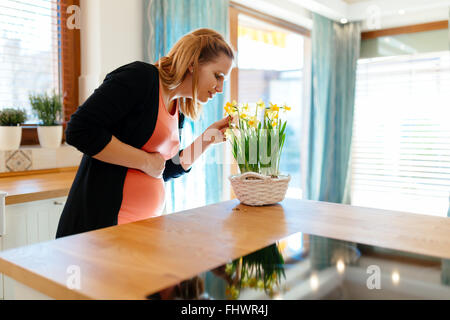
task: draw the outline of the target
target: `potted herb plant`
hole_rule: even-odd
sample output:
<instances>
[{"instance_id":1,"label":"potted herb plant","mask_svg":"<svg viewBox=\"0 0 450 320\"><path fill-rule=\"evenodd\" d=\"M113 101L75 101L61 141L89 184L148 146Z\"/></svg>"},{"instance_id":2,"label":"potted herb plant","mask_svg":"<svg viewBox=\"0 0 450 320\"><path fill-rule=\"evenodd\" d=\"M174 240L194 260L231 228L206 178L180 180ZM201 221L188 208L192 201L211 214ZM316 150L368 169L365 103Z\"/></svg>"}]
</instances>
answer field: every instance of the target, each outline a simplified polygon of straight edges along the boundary
<instances>
[{"instance_id":1,"label":"potted herb plant","mask_svg":"<svg viewBox=\"0 0 450 320\"><path fill-rule=\"evenodd\" d=\"M41 122L38 127L38 136L40 144L43 148L57 148L61 145L63 133L63 128L60 122L61 120L62 107L61 96L53 92L50 95L46 93L38 94L30 94L29 99L32 109L37 117Z\"/></svg>"},{"instance_id":2,"label":"potted herb plant","mask_svg":"<svg viewBox=\"0 0 450 320\"><path fill-rule=\"evenodd\" d=\"M288 105L279 106L271 103L268 108L261 100L252 108L247 104L239 104L235 101L227 103L224 108L226 113L238 121L231 123L226 133L227 139L231 144L232 153L239 166L240 174L229 177L231 184L236 195L241 202L248 205L262 205L273 204L283 200L291 177L280 173L279 168L281 155L286 136L286 124L285 113L291 109Z\"/></svg>"},{"instance_id":3,"label":"potted herb plant","mask_svg":"<svg viewBox=\"0 0 450 320\"><path fill-rule=\"evenodd\" d=\"M22 135L22 128L20 125L24 123L27 118L25 110L9 108L4 108L6 109L0 110L0 150L17 150L20 146L21 139Z\"/></svg>"}]
</instances>

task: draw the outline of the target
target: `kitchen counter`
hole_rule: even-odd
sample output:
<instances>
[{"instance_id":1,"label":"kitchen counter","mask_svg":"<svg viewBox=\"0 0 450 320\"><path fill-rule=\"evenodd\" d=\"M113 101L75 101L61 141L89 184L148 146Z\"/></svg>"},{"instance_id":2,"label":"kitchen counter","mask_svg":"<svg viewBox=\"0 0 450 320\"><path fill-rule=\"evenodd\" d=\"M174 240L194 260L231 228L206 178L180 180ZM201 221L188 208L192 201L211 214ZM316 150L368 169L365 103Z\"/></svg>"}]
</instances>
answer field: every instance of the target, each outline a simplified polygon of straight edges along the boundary
<instances>
[{"instance_id":1,"label":"kitchen counter","mask_svg":"<svg viewBox=\"0 0 450 320\"><path fill-rule=\"evenodd\" d=\"M6 205L16 204L59 197L67 196L77 171L77 167L71 167L69 168L64 168L51 170L35 171L31 173L22 174L12 173L10 175L0 174L0 191L7 193L5 201Z\"/></svg>"},{"instance_id":2,"label":"kitchen counter","mask_svg":"<svg viewBox=\"0 0 450 320\"><path fill-rule=\"evenodd\" d=\"M0 253L0 272L50 297L61 299L145 299L151 294L179 283L200 273L220 266L232 260L265 247L284 237L300 232L326 237L446 259L450 259L450 219L446 218L358 207L322 202L288 199L274 206L253 207L242 205L236 199L128 224L116 226L5 251ZM79 275L78 286L71 287L70 282Z\"/></svg>"}]
</instances>

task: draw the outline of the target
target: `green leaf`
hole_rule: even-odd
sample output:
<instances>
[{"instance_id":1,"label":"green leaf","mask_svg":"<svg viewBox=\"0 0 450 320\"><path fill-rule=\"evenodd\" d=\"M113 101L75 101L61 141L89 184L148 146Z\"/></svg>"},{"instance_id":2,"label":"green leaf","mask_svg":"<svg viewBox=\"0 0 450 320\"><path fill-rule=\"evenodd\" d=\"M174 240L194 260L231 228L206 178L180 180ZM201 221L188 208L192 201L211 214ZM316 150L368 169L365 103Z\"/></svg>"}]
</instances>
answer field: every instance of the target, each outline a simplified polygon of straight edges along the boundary
<instances>
[{"instance_id":1,"label":"green leaf","mask_svg":"<svg viewBox=\"0 0 450 320\"><path fill-rule=\"evenodd\" d=\"M22 124L26 121L27 117L25 109L4 108L6 109L0 110L0 126L16 126Z\"/></svg>"},{"instance_id":2,"label":"green leaf","mask_svg":"<svg viewBox=\"0 0 450 320\"><path fill-rule=\"evenodd\" d=\"M36 94L29 93L29 99L31 107L35 114L41 122L42 126L51 126L59 124L61 117L62 110L62 106L61 95L56 94L54 90L51 95L46 94L48 93Z\"/></svg>"}]
</instances>

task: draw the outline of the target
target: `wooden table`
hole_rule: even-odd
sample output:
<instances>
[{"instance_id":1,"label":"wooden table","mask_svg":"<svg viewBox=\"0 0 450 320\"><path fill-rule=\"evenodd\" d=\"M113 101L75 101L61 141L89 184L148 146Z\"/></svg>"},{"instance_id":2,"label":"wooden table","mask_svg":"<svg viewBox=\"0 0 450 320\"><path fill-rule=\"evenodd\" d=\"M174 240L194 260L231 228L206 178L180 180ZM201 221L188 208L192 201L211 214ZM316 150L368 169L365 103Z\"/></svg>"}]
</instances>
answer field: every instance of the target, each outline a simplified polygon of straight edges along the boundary
<instances>
[{"instance_id":1,"label":"wooden table","mask_svg":"<svg viewBox=\"0 0 450 320\"><path fill-rule=\"evenodd\" d=\"M0 253L0 271L22 283L51 297L62 299L144 299L148 295L205 271L222 265L228 261L264 247L281 238L300 232L444 258L450 258L450 219L446 218L364 208L321 202L286 199L275 206L251 207L239 204L238 200L233 200L137 222L103 229L24 247ZM80 272L80 289L68 289L67 282L72 273L74 265Z\"/></svg>"}]
</instances>

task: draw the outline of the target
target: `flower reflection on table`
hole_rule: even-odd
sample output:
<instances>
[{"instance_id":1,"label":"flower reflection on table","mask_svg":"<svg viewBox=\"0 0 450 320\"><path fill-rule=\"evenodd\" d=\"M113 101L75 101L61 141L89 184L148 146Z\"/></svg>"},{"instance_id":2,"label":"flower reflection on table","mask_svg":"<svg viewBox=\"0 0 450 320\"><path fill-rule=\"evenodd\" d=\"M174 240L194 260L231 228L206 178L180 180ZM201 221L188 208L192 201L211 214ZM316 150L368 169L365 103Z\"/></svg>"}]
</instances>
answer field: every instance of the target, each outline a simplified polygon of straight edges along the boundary
<instances>
[{"instance_id":1,"label":"flower reflection on table","mask_svg":"<svg viewBox=\"0 0 450 320\"><path fill-rule=\"evenodd\" d=\"M215 275L222 278L227 282L226 293L227 298L232 299L238 299L242 289L248 288L258 290L264 290L269 297L273 297L281 288L281 284L282 278L285 278L284 263L284 259L276 243L267 247L245 256L234 260L232 262L210 271Z\"/></svg>"}]
</instances>

